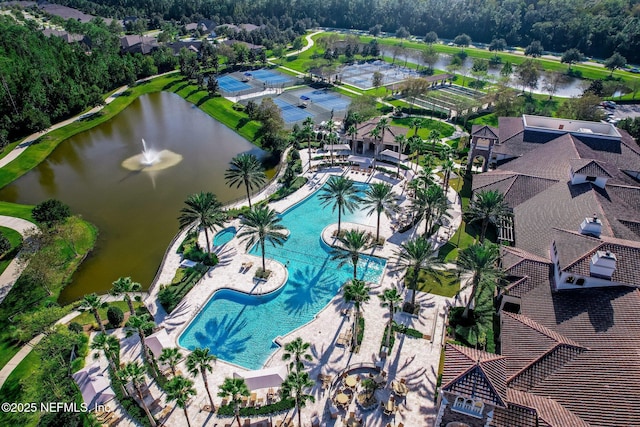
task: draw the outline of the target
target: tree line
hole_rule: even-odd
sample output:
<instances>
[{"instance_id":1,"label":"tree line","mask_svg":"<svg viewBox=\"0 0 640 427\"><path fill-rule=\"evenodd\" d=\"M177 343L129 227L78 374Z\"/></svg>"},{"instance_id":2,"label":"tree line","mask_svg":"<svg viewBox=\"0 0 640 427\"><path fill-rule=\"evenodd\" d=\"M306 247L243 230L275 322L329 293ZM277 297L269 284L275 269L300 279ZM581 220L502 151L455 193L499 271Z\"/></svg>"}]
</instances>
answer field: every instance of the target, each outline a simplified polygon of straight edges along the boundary
<instances>
[{"instance_id":1,"label":"tree line","mask_svg":"<svg viewBox=\"0 0 640 427\"><path fill-rule=\"evenodd\" d=\"M462 33L468 34L474 41L488 43L495 39L504 39L510 45L525 46L536 40L549 51L562 52L574 47L589 55L608 58L613 51L618 51L633 62L639 60L640 5L631 0L603 0L588 2L577 0L500 0L489 2L480 2L472 0L420 0L409 2L398 0L333 0L325 2L306 0L155 0L60 0L59 3L78 8L87 12L109 17L141 16L161 20L172 20L210 18L219 23L237 23L250 22L260 26L275 19L284 29L299 20L323 26L367 30L373 28L394 33L402 28L401 34L423 37L432 30L441 37L451 39Z\"/></svg>"}]
</instances>

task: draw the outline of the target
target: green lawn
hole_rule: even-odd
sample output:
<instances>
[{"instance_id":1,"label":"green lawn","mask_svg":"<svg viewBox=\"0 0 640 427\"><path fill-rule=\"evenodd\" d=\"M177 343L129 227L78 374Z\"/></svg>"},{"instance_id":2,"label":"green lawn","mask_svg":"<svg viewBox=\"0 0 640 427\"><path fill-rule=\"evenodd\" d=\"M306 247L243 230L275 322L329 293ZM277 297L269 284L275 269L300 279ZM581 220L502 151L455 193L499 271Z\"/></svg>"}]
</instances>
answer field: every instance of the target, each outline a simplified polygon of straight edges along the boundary
<instances>
[{"instance_id":1,"label":"green lawn","mask_svg":"<svg viewBox=\"0 0 640 427\"><path fill-rule=\"evenodd\" d=\"M92 313L90 312L84 312L78 316L71 321L72 322L78 323L84 326L90 325L94 330L98 330L98 326ZM121 309L125 315L129 312L128 304L124 301L112 301L114 302L109 302L107 307L98 310L102 320L106 322L107 320L107 313L108 307L115 306ZM133 302L134 308L137 312L140 307L143 306L143 302L138 302L134 300Z\"/></svg>"},{"instance_id":2,"label":"green lawn","mask_svg":"<svg viewBox=\"0 0 640 427\"><path fill-rule=\"evenodd\" d=\"M448 297L452 297L456 295L460 288L460 281L456 272L446 271L438 271L436 275L429 275L422 271L421 270L418 276L418 290L432 294Z\"/></svg>"},{"instance_id":3,"label":"green lawn","mask_svg":"<svg viewBox=\"0 0 640 427\"><path fill-rule=\"evenodd\" d=\"M11 248L0 260L0 274L2 274L17 253L22 242L22 236L16 231L10 228L0 227L0 232L9 240L11 244Z\"/></svg>"},{"instance_id":4,"label":"green lawn","mask_svg":"<svg viewBox=\"0 0 640 427\"><path fill-rule=\"evenodd\" d=\"M39 355L33 351L13 370L0 390L0 401L5 402L21 402L23 403L35 401L33 397L25 395L21 382L31 376L37 369L40 365ZM18 414L20 424L16 424L15 416L11 413L2 411L0 414L0 425L10 426L11 425L34 426L38 426L38 412L31 414Z\"/></svg>"},{"instance_id":5,"label":"green lawn","mask_svg":"<svg viewBox=\"0 0 640 427\"><path fill-rule=\"evenodd\" d=\"M441 138L449 137L454 133L455 129L452 125L436 120L421 117L422 125L418 130L418 134L422 139L427 139L431 131L435 130L439 132ZM393 118L390 125L410 128L407 134L407 138L414 135L414 130L411 126L412 117L408 117L404 118Z\"/></svg>"}]
</instances>

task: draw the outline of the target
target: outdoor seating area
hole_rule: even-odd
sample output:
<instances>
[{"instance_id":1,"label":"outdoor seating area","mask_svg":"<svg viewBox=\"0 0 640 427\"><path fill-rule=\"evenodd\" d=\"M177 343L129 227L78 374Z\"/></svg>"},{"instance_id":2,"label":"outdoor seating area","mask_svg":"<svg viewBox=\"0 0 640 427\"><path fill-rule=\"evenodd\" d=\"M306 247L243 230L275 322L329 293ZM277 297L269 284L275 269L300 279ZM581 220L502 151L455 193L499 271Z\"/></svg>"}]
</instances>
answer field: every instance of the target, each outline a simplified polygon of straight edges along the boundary
<instances>
[{"instance_id":1,"label":"outdoor seating area","mask_svg":"<svg viewBox=\"0 0 640 427\"><path fill-rule=\"evenodd\" d=\"M409 390L405 380L404 378L399 381L393 381L392 384L392 389L395 394L400 397L406 397L406 394L407 396Z\"/></svg>"},{"instance_id":2,"label":"outdoor seating area","mask_svg":"<svg viewBox=\"0 0 640 427\"><path fill-rule=\"evenodd\" d=\"M384 415L391 416L396 414L397 410L397 405L393 396L390 396L389 400L385 402L381 402L381 406L383 410Z\"/></svg>"},{"instance_id":3,"label":"outdoor seating area","mask_svg":"<svg viewBox=\"0 0 640 427\"><path fill-rule=\"evenodd\" d=\"M349 331L342 333L340 333L336 342L336 345L346 347L350 344L353 338L352 332L349 329Z\"/></svg>"},{"instance_id":4,"label":"outdoor seating area","mask_svg":"<svg viewBox=\"0 0 640 427\"><path fill-rule=\"evenodd\" d=\"M243 274L248 272L253 266L253 262L246 262L241 264L241 271Z\"/></svg>"}]
</instances>

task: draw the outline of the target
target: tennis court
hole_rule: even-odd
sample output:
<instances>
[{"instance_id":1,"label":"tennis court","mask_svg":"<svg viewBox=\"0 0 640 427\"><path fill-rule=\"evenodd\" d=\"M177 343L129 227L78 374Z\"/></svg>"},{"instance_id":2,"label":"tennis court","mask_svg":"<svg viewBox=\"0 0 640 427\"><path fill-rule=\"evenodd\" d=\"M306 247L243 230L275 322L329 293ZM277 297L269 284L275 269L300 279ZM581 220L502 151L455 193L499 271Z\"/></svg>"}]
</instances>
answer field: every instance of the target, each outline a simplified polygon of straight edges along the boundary
<instances>
[{"instance_id":1,"label":"tennis court","mask_svg":"<svg viewBox=\"0 0 640 427\"><path fill-rule=\"evenodd\" d=\"M252 86L237 80L229 75L224 75L226 76L219 77L218 80L219 87L225 92L236 92L252 88Z\"/></svg>"},{"instance_id":2,"label":"tennis court","mask_svg":"<svg viewBox=\"0 0 640 427\"><path fill-rule=\"evenodd\" d=\"M279 73L264 69L252 71L249 73L256 79L262 82L269 84L279 84L291 82L290 78Z\"/></svg>"},{"instance_id":3,"label":"tennis court","mask_svg":"<svg viewBox=\"0 0 640 427\"><path fill-rule=\"evenodd\" d=\"M411 77L418 77L418 73L414 70L403 68L381 61L377 61L372 63L355 64L343 67L340 73L341 77L341 81L364 90L369 89L373 87L373 75L376 71L382 74L382 85L388 85L400 82Z\"/></svg>"},{"instance_id":4,"label":"tennis court","mask_svg":"<svg viewBox=\"0 0 640 427\"><path fill-rule=\"evenodd\" d=\"M315 104L319 105L324 108L327 109L339 111L347 109L350 104L350 100L339 96L335 94L321 90L317 90L308 92L301 95L307 97Z\"/></svg>"},{"instance_id":5,"label":"tennis court","mask_svg":"<svg viewBox=\"0 0 640 427\"><path fill-rule=\"evenodd\" d=\"M293 105L279 98L274 98L273 100L276 105L280 108L283 119L285 123L292 123L296 122L301 121L308 117L313 117L313 115L301 108L295 105Z\"/></svg>"}]
</instances>

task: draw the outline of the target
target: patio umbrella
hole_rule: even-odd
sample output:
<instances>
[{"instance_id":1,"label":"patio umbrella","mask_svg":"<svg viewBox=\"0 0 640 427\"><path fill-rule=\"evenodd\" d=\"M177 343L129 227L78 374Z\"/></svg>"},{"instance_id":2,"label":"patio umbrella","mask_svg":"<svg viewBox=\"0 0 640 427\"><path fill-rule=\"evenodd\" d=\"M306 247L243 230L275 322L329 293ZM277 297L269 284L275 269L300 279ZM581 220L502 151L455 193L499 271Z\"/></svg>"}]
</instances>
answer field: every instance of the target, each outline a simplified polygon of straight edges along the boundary
<instances>
[{"instance_id":1,"label":"patio umbrella","mask_svg":"<svg viewBox=\"0 0 640 427\"><path fill-rule=\"evenodd\" d=\"M255 390L265 388L269 388L280 387L282 383L287 377L287 369L284 365L282 366L245 372L234 372L234 378L244 378L245 382L250 390Z\"/></svg>"},{"instance_id":2,"label":"patio umbrella","mask_svg":"<svg viewBox=\"0 0 640 427\"><path fill-rule=\"evenodd\" d=\"M88 408L94 408L98 405L102 405L115 397L115 393L111 387L108 379L103 375L103 371L99 365L90 365L72 375L81 392L84 401Z\"/></svg>"}]
</instances>

